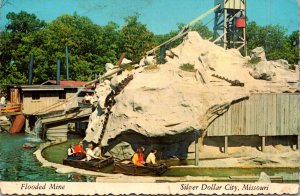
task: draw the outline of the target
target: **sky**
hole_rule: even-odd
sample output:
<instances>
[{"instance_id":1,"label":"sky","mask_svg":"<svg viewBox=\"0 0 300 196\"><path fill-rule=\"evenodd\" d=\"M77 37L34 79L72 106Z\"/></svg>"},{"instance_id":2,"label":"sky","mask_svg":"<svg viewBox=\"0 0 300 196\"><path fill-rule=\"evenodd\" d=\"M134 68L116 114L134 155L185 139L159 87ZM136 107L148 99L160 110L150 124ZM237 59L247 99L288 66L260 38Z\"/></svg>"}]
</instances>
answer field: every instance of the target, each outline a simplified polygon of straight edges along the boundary
<instances>
[{"instance_id":1,"label":"sky","mask_svg":"<svg viewBox=\"0 0 300 196\"><path fill-rule=\"evenodd\" d=\"M14 12L18 13L22 10L30 13L34 13L40 19L50 22L62 14L72 14L76 13L81 16L87 16L95 23L101 25L105 25L110 21L117 22L121 27L124 23L124 17L139 13L139 21L146 25L150 30L156 34L164 34L177 29L177 24L182 23L186 24L198 16L204 13L214 6L214 0L7 0L10 2L4 6L1 11L1 22L0 27L2 28L9 23L5 17L8 12ZM298 4L297 0L247 0L247 6L246 13L250 21L254 21L260 25L279 24L285 27L289 33L298 29ZM204 24L213 19L213 13L203 20ZM213 26L213 21L207 25L211 30Z\"/></svg>"}]
</instances>

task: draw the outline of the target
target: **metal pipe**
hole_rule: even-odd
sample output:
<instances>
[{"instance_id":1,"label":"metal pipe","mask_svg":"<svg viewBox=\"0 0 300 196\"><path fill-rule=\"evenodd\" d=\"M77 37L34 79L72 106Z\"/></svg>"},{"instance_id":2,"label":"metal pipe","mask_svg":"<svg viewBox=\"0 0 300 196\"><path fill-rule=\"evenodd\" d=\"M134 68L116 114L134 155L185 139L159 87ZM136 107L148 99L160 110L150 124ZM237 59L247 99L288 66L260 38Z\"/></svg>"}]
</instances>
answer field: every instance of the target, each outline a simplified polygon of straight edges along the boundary
<instances>
[{"instance_id":1,"label":"metal pipe","mask_svg":"<svg viewBox=\"0 0 300 196\"><path fill-rule=\"evenodd\" d=\"M56 72L57 70L56 81L56 85L60 85L60 61L61 60L57 59L57 65L56 70L57 68Z\"/></svg>"},{"instance_id":2,"label":"metal pipe","mask_svg":"<svg viewBox=\"0 0 300 196\"><path fill-rule=\"evenodd\" d=\"M69 80L69 70L68 57L68 47L66 44L66 79Z\"/></svg>"},{"instance_id":3,"label":"metal pipe","mask_svg":"<svg viewBox=\"0 0 300 196\"><path fill-rule=\"evenodd\" d=\"M33 61L34 59L33 54L31 54L29 60L29 65L28 70L29 68L28 77L28 84L31 85L32 85L33 71Z\"/></svg>"}]
</instances>

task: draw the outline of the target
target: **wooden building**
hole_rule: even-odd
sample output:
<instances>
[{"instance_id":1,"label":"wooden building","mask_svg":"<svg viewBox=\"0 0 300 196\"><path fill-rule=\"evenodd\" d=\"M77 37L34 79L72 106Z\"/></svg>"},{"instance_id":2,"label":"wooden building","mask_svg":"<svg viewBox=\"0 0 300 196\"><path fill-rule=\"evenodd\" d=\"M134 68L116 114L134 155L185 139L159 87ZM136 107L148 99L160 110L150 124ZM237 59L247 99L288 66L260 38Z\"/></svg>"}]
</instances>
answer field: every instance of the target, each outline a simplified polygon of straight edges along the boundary
<instances>
[{"instance_id":1,"label":"wooden building","mask_svg":"<svg viewBox=\"0 0 300 196\"><path fill-rule=\"evenodd\" d=\"M39 115L53 111L63 110L67 107L70 108L74 107L78 107L78 102L81 102L86 92L93 92L89 89L84 89L83 86L86 82L76 81L60 81L60 85L56 85L56 80L50 80L45 82L40 85L15 85L9 87L9 99L11 103L17 103L22 104L22 112L26 115Z\"/></svg>"},{"instance_id":2,"label":"wooden building","mask_svg":"<svg viewBox=\"0 0 300 196\"><path fill-rule=\"evenodd\" d=\"M244 100L232 105L227 112L213 121L207 129L207 137L224 137L224 143L225 151L227 151L228 141L228 137L235 136L257 136L261 138L262 151L265 144L267 136L269 138L276 136L294 136L296 139L300 132L300 93L281 93L277 94L254 94L250 96L248 100Z\"/></svg>"}]
</instances>

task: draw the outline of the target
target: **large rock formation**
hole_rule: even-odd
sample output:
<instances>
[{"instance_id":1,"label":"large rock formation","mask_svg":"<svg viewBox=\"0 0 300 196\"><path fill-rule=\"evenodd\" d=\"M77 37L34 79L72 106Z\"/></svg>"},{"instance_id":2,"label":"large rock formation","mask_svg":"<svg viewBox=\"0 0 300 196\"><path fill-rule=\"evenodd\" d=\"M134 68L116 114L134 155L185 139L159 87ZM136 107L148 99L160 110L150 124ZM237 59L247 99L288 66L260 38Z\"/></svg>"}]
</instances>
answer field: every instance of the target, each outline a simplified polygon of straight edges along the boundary
<instances>
[{"instance_id":1,"label":"large rock formation","mask_svg":"<svg viewBox=\"0 0 300 196\"><path fill-rule=\"evenodd\" d=\"M225 112L232 103L244 99L252 93L263 92L280 92L287 91L292 92L296 91L299 81L297 73L280 67L273 68L276 75L271 82L255 79L248 73L253 70L248 65L248 60L240 55L239 51L234 49L226 50L208 41L201 38L197 32L190 32L181 45L169 51L174 55L166 57L166 63L158 66L144 67L114 77L110 84L113 90L125 78L129 75L133 75L133 80L114 98L115 102L109 112L108 119L103 130L105 107L102 100L91 117L85 140L98 143L102 133L101 144L107 146L108 150L112 149L120 143L125 142L129 143L134 150L141 146L145 146L147 151L157 147L163 153L162 157L176 156L180 158L186 158L189 145L200 135L205 136L203 132L214 119ZM104 100L109 93L108 83L97 88L97 95ZM195 71L185 71L180 67L184 64L194 65ZM287 75L289 80L296 81L293 83L287 82Z\"/></svg>"}]
</instances>

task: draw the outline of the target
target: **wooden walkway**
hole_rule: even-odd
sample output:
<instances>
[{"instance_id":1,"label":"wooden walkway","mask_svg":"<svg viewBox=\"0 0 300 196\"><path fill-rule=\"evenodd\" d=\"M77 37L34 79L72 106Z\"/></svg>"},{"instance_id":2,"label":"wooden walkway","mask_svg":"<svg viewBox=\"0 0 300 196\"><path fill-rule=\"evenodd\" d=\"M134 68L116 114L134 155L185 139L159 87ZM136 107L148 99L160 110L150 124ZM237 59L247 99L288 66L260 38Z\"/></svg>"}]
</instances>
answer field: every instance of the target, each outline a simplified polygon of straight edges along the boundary
<instances>
[{"instance_id":1,"label":"wooden walkway","mask_svg":"<svg viewBox=\"0 0 300 196\"><path fill-rule=\"evenodd\" d=\"M1 106L0 107L0 117L1 115L8 116L20 114L22 114L22 104L6 104Z\"/></svg>"}]
</instances>

